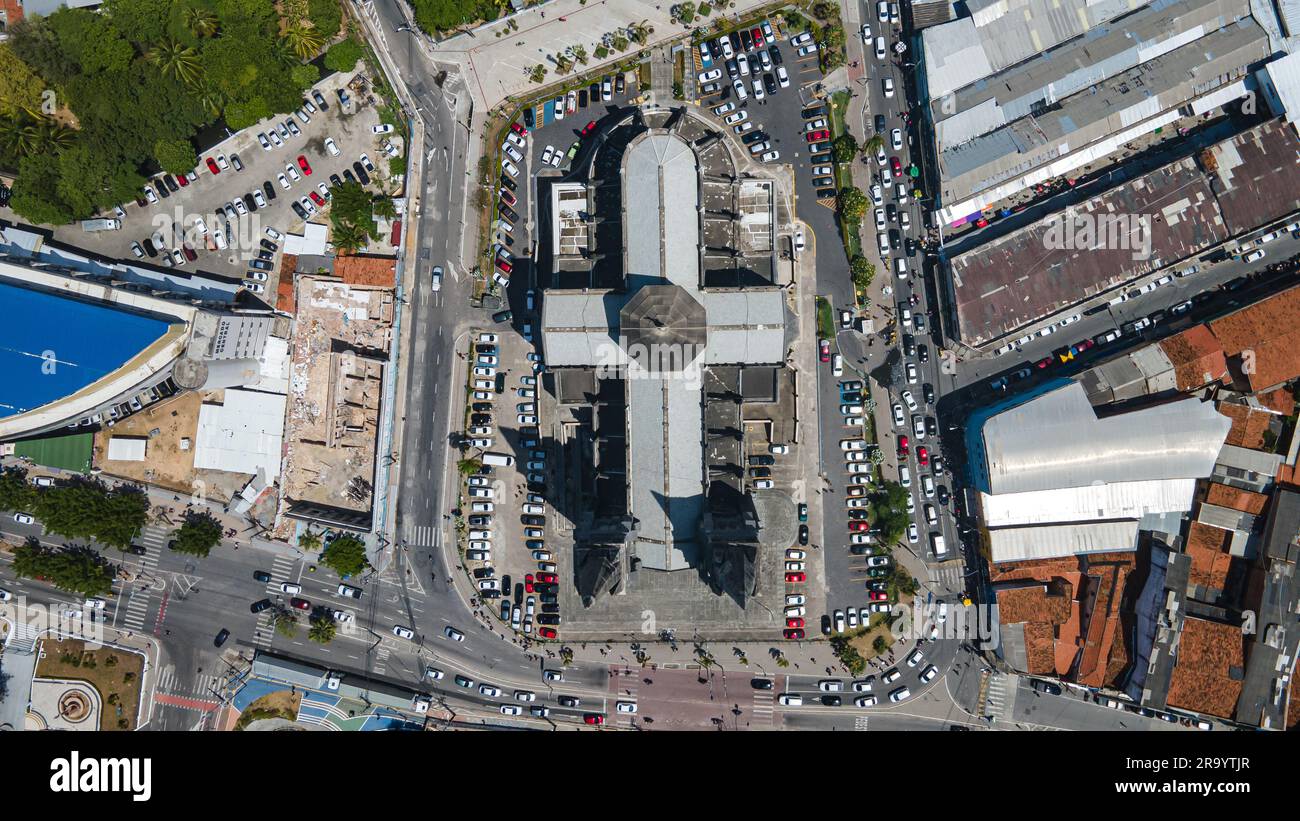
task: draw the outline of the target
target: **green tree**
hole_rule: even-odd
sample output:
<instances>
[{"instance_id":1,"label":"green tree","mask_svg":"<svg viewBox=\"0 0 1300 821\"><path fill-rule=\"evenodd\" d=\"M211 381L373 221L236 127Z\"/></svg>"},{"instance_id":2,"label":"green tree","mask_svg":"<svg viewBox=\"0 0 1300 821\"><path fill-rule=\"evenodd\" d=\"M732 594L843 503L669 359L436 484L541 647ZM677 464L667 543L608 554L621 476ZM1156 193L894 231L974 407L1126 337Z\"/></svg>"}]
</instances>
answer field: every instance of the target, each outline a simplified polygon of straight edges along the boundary
<instances>
[{"instance_id":1,"label":"green tree","mask_svg":"<svg viewBox=\"0 0 1300 821\"><path fill-rule=\"evenodd\" d=\"M74 215L70 207L56 196L56 191L59 180L58 161L55 155L44 153L35 153L21 158L18 169L18 176L12 188L10 207L16 214L33 223L58 225L72 222Z\"/></svg>"},{"instance_id":2,"label":"green tree","mask_svg":"<svg viewBox=\"0 0 1300 821\"><path fill-rule=\"evenodd\" d=\"M872 647L877 655L882 655L888 651L889 643L883 635L877 635L873 641Z\"/></svg>"},{"instance_id":3,"label":"green tree","mask_svg":"<svg viewBox=\"0 0 1300 821\"><path fill-rule=\"evenodd\" d=\"M843 164L851 163L858 155L859 147L855 137L850 133L846 132L834 140L832 147L832 151L835 162Z\"/></svg>"},{"instance_id":4,"label":"green tree","mask_svg":"<svg viewBox=\"0 0 1300 821\"><path fill-rule=\"evenodd\" d=\"M337 633L338 625L332 615L323 611L319 614L312 616L309 622L309 628L308 635L309 639L321 644L326 644L333 640Z\"/></svg>"},{"instance_id":5,"label":"green tree","mask_svg":"<svg viewBox=\"0 0 1300 821\"><path fill-rule=\"evenodd\" d=\"M865 290L871 283L874 278L876 271L875 266L871 263L863 256L859 254L853 257L850 261L850 271L852 279L856 287L861 290Z\"/></svg>"},{"instance_id":6,"label":"green tree","mask_svg":"<svg viewBox=\"0 0 1300 821\"><path fill-rule=\"evenodd\" d=\"M911 516L906 511L908 492L897 482L885 482L878 493L872 497L872 510L875 523L880 529L880 544L894 544L901 538L911 520Z\"/></svg>"},{"instance_id":7,"label":"green tree","mask_svg":"<svg viewBox=\"0 0 1300 821\"><path fill-rule=\"evenodd\" d=\"M341 222L334 222L331 231L331 241L338 254L345 255L353 254L367 245L370 238L368 231L361 225L355 223Z\"/></svg>"},{"instance_id":8,"label":"green tree","mask_svg":"<svg viewBox=\"0 0 1300 821\"><path fill-rule=\"evenodd\" d=\"M571 53L573 57L579 64L584 65L588 64L588 55L585 47L580 45L572 47Z\"/></svg>"},{"instance_id":9,"label":"green tree","mask_svg":"<svg viewBox=\"0 0 1300 821\"><path fill-rule=\"evenodd\" d=\"M325 45L327 39L313 27L298 25L290 28L285 32L284 39L287 45L299 59L306 61L315 57Z\"/></svg>"},{"instance_id":10,"label":"green tree","mask_svg":"<svg viewBox=\"0 0 1300 821\"><path fill-rule=\"evenodd\" d=\"M293 638L296 634L298 623L297 616L293 612L283 608L279 608L272 616L272 623L276 631L283 636L287 638Z\"/></svg>"},{"instance_id":11,"label":"green tree","mask_svg":"<svg viewBox=\"0 0 1300 821\"><path fill-rule=\"evenodd\" d=\"M298 537L298 546L300 550L310 553L315 552L320 549L322 542L322 538L320 534L309 529Z\"/></svg>"},{"instance_id":12,"label":"green tree","mask_svg":"<svg viewBox=\"0 0 1300 821\"><path fill-rule=\"evenodd\" d=\"M375 216L391 220L397 217L396 207L393 198L385 196L378 196L374 198L372 205L372 212Z\"/></svg>"},{"instance_id":13,"label":"green tree","mask_svg":"<svg viewBox=\"0 0 1300 821\"><path fill-rule=\"evenodd\" d=\"M208 556L212 548L219 544L223 531L222 523L206 511L188 513L170 546L177 552L204 557Z\"/></svg>"},{"instance_id":14,"label":"green tree","mask_svg":"<svg viewBox=\"0 0 1300 821\"><path fill-rule=\"evenodd\" d=\"M333 39L340 32L342 20L342 13L339 0L308 0L308 16L315 28L327 38Z\"/></svg>"},{"instance_id":15,"label":"green tree","mask_svg":"<svg viewBox=\"0 0 1300 821\"><path fill-rule=\"evenodd\" d=\"M866 195L856 187L849 186L842 189L839 193L839 210L844 219L854 222L860 221L867 211L869 201Z\"/></svg>"},{"instance_id":16,"label":"green tree","mask_svg":"<svg viewBox=\"0 0 1300 821\"><path fill-rule=\"evenodd\" d=\"M0 42L0 115L13 118L23 111L38 112L42 103L45 84L14 52L8 44Z\"/></svg>"},{"instance_id":17,"label":"green tree","mask_svg":"<svg viewBox=\"0 0 1300 821\"><path fill-rule=\"evenodd\" d=\"M149 53L149 59L160 68L164 75L172 77L188 85L192 85L199 81L203 71L197 49L169 40L157 46Z\"/></svg>"},{"instance_id":18,"label":"green tree","mask_svg":"<svg viewBox=\"0 0 1300 821\"><path fill-rule=\"evenodd\" d=\"M866 661L851 642L850 637L845 635L835 635L829 641L830 647L840 661L854 677L861 675L866 670Z\"/></svg>"},{"instance_id":19,"label":"green tree","mask_svg":"<svg viewBox=\"0 0 1300 821\"><path fill-rule=\"evenodd\" d=\"M0 470L0 510L21 512L30 510L35 500L36 490L28 481L26 471L18 466Z\"/></svg>"},{"instance_id":20,"label":"green tree","mask_svg":"<svg viewBox=\"0 0 1300 821\"><path fill-rule=\"evenodd\" d=\"M346 73L354 70L357 62L364 57L364 48L353 39L349 38L332 45L326 53L324 61L325 67L332 71Z\"/></svg>"},{"instance_id":21,"label":"green tree","mask_svg":"<svg viewBox=\"0 0 1300 821\"><path fill-rule=\"evenodd\" d=\"M33 538L13 550L13 568L16 575L26 578L41 578L63 590L78 593L86 597L104 596L110 593L115 572L113 566L94 551L86 547L68 546L61 548L48 547Z\"/></svg>"},{"instance_id":22,"label":"green tree","mask_svg":"<svg viewBox=\"0 0 1300 821\"><path fill-rule=\"evenodd\" d=\"M241 129L249 127L264 119L269 118L274 113L264 98L256 97L248 100L229 103L225 109L225 120L231 129Z\"/></svg>"},{"instance_id":23,"label":"green tree","mask_svg":"<svg viewBox=\"0 0 1300 821\"><path fill-rule=\"evenodd\" d=\"M96 479L76 478L55 487L43 489L38 495L32 513L43 522L47 532L75 539L92 539L101 544L125 549L146 523L148 500L144 493L129 485L111 489Z\"/></svg>"},{"instance_id":24,"label":"green tree","mask_svg":"<svg viewBox=\"0 0 1300 821\"><path fill-rule=\"evenodd\" d=\"M873 155L885 148L885 140L883 134L875 134L863 144L862 149L864 153Z\"/></svg>"},{"instance_id":25,"label":"green tree","mask_svg":"<svg viewBox=\"0 0 1300 821\"><path fill-rule=\"evenodd\" d=\"M531 81L539 84L543 82L548 73L547 67L542 64L536 64L529 69L528 74Z\"/></svg>"},{"instance_id":26,"label":"green tree","mask_svg":"<svg viewBox=\"0 0 1300 821\"><path fill-rule=\"evenodd\" d=\"M196 5L188 8L185 13L185 20L186 26L195 37L201 38L210 37L216 34L220 25L217 16L207 9Z\"/></svg>"},{"instance_id":27,"label":"green tree","mask_svg":"<svg viewBox=\"0 0 1300 821\"><path fill-rule=\"evenodd\" d=\"M365 546L361 539L351 533L336 537L323 552L319 561L332 569L341 577L357 575L370 566L366 557Z\"/></svg>"},{"instance_id":28,"label":"green tree","mask_svg":"<svg viewBox=\"0 0 1300 821\"><path fill-rule=\"evenodd\" d=\"M198 164L197 155L191 143L186 140L158 140L154 146L154 155L163 170L173 174L183 174L192 169Z\"/></svg>"},{"instance_id":29,"label":"green tree","mask_svg":"<svg viewBox=\"0 0 1300 821\"><path fill-rule=\"evenodd\" d=\"M464 458L459 460L457 464L458 470L461 475L468 476L479 473L482 469L482 464L481 460L473 458Z\"/></svg>"},{"instance_id":30,"label":"green tree","mask_svg":"<svg viewBox=\"0 0 1300 821\"><path fill-rule=\"evenodd\" d=\"M304 64L296 66L291 70L290 75L293 85L300 90L306 90L320 80L320 70L315 64Z\"/></svg>"}]
</instances>

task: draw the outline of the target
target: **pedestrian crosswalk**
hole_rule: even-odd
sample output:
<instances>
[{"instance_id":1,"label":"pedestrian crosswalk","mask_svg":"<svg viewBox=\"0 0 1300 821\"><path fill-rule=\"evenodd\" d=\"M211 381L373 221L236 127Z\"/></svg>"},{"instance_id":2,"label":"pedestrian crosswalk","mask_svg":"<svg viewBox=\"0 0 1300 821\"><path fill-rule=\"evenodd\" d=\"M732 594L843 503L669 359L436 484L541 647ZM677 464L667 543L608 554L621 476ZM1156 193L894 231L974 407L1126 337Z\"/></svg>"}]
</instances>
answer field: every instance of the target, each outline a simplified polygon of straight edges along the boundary
<instances>
[{"instance_id":1,"label":"pedestrian crosswalk","mask_svg":"<svg viewBox=\"0 0 1300 821\"><path fill-rule=\"evenodd\" d=\"M190 695L200 697L219 698L223 694L226 683L224 676L211 674L197 674L192 680L184 681L177 673L175 665L167 665L160 671L156 685L156 689L160 692L172 695Z\"/></svg>"},{"instance_id":2,"label":"pedestrian crosswalk","mask_svg":"<svg viewBox=\"0 0 1300 821\"><path fill-rule=\"evenodd\" d=\"M437 528L431 525L418 525L411 522L405 522L403 526L403 542L410 548L431 548L437 546Z\"/></svg>"},{"instance_id":3,"label":"pedestrian crosswalk","mask_svg":"<svg viewBox=\"0 0 1300 821\"><path fill-rule=\"evenodd\" d=\"M984 703L984 714L992 716L996 720L1005 720L1010 713L1010 709L1014 701L1015 677L1002 674L993 673L987 687Z\"/></svg>"},{"instance_id":4,"label":"pedestrian crosswalk","mask_svg":"<svg viewBox=\"0 0 1300 821\"><path fill-rule=\"evenodd\" d=\"M297 581L295 569L298 560L292 556L279 553L272 558L270 574L271 578L264 591L271 597L283 595L280 587L281 583ZM258 614L252 642L258 648L269 648L273 640L275 630L273 624L275 609L270 608Z\"/></svg>"},{"instance_id":5,"label":"pedestrian crosswalk","mask_svg":"<svg viewBox=\"0 0 1300 821\"><path fill-rule=\"evenodd\" d=\"M964 589L964 577L963 568L960 562L950 562L930 569L930 574L935 586L941 589L954 592L958 592Z\"/></svg>"},{"instance_id":6,"label":"pedestrian crosswalk","mask_svg":"<svg viewBox=\"0 0 1300 821\"><path fill-rule=\"evenodd\" d=\"M868 716L859 716L855 718L854 731L868 731L868 723L869 719Z\"/></svg>"},{"instance_id":7,"label":"pedestrian crosswalk","mask_svg":"<svg viewBox=\"0 0 1300 821\"><path fill-rule=\"evenodd\" d=\"M774 694L770 691L754 691L753 696L752 710L755 723L762 721L770 723L773 719L774 715Z\"/></svg>"},{"instance_id":8,"label":"pedestrian crosswalk","mask_svg":"<svg viewBox=\"0 0 1300 821\"><path fill-rule=\"evenodd\" d=\"M134 542L146 549L145 554L135 557L135 581L130 588L124 605L119 605L118 613L125 628L131 631L142 631L148 619L157 588L155 574L161 552L165 548L170 531L166 528L151 524L144 527Z\"/></svg>"}]
</instances>

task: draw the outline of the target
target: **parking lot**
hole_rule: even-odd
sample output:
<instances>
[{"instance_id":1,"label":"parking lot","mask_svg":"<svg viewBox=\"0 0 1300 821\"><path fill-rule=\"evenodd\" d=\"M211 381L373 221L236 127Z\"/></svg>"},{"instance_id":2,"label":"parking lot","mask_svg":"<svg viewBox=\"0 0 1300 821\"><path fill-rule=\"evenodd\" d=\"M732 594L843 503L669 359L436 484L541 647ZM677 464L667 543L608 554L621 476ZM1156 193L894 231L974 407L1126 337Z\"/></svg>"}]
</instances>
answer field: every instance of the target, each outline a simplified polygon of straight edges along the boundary
<instances>
[{"instance_id":1,"label":"parking lot","mask_svg":"<svg viewBox=\"0 0 1300 821\"><path fill-rule=\"evenodd\" d=\"M298 231L306 220L327 221L328 187L349 178L369 181L376 188L383 188L389 156L402 154L402 133L381 124L377 108L345 85L353 75L335 74L307 93L299 113L276 116L235 134L200 156L199 165L181 186L179 179L166 174L153 178L140 200L121 205L121 230L86 233L77 224L60 229L58 238L107 256L176 268L183 272L204 271L243 280L255 293L274 293L281 241L274 235Z\"/></svg>"}]
</instances>

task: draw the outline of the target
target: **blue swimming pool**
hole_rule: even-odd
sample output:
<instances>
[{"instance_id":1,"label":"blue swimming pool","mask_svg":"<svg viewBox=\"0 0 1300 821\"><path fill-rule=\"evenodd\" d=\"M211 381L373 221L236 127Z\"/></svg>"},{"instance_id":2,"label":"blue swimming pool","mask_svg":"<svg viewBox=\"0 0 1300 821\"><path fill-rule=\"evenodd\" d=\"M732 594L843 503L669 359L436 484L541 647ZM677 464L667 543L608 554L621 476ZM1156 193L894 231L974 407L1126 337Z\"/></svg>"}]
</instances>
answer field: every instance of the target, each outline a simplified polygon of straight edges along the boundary
<instances>
[{"instance_id":1,"label":"blue swimming pool","mask_svg":"<svg viewBox=\"0 0 1300 821\"><path fill-rule=\"evenodd\" d=\"M112 307L80 301L0 282L0 418L34 409L73 393L114 371L164 334L169 323L123 311Z\"/></svg>"}]
</instances>

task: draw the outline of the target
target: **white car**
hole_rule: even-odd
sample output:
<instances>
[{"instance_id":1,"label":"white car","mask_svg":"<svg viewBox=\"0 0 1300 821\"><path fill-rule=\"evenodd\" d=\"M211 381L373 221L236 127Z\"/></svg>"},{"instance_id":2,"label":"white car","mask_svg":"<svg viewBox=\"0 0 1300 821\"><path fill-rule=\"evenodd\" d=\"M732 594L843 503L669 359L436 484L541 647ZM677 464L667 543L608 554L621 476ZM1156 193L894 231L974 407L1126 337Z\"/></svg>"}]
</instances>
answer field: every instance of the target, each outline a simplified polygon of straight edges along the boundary
<instances>
[{"instance_id":1,"label":"white car","mask_svg":"<svg viewBox=\"0 0 1300 821\"><path fill-rule=\"evenodd\" d=\"M894 80L890 77L885 77L882 82L883 93L886 98L892 98L894 95Z\"/></svg>"},{"instance_id":2,"label":"white car","mask_svg":"<svg viewBox=\"0 0 1300 821\"><path fill-rule=\"evenodd\" d=\"M895 703L898 703L910 697L910 690L906 687L902 687L890 693L890 700Z\"/></svg>"},{"instance_id":3,"label":"white car","mask_svg":"<svg viewBox=\"0 0 1300 821\"><path fill-rule=\"evenodd\" d=\"M518 716L522 714L522 708L517 705L501 705L499 709L501 714L509 716Z\"/></svg>"},{"instance_id":4,"label":"white car","mask_svg":"<svg viewBox=\"0 0 1300 821\"><path fill-rule=\"evenodd\" d=\"M915 411L919 408L911 391L903 391L900 395L906 404L909 410Z\"/></svg>"},{"instance_id":5,"label":"white car","mask_svg":"<svg viewBox=\"0 0 1300 821\"><path fill-rule=\"evenodd\" d=\"M292 164L287 164L285 167L285 172L292 181L296 182L300 180L301 176L296 167Z\"/></svg>"},{"instance_id":6,"label":"white car","mask_svg":"<svg viewBox=\"0 0 1300 821\"><path fill-rule=\"evenodd\" d=\"M800 46L808 43L812 41L812 34L808 32L805 32L794 36L790 40L790 44L793 46Z\"/></svg>"},{"instance_id":7,"label":"white car","mask_svg":"<svg viewBox=\"0 0 1300 821\"><path fill-rule=\"evenodd\" d=\"M500 689L492 685L486 684L480 684L479 691L481 695L492 697L499 697L501 693Z\"/></svg>"},{"instance_id":8,"label":"white car","mask_svg":"<svg viewBox=\"0 0 1300 821\"><path fill-rule=\"evenodd\" d=\"M737 106L735 102L728 102L718 106L713 109L713 113L717 116L722 116L727 114L736 110Z\"/></svg>"},{"instance_id":9,"label":"white car","mask_svg":"<svg viewBox=\"0 0 1300 821\"><path fill-rule=\"evenodd\" d=\"M879 166L883 167L887 165L888 159L885 151L883 145L877 147L876 152L876 160Z\"/></svg>"},{"instance_id":10,"label":"white car","mask_svg":"<svg viewBox=\"0 0 1300 821\"><path fill-rule=\"evenodd\" d=\"M875 208L874 212L876 227L878 232L882 232L885 231L887 226L885 212L883 208Z\"/></svg>"},{"instance_id":11,"label":"white car","mask_svg":"<svg viewBox=\"0 0 1300 821\"><path fill-rule=\"evenodd\" d=\"M883 191L879 183L871 185L869 192L872 201L877 207L883 204Z\"/></svg>"},{"instance_id":12,"label":"white car","mask_svg":"<svg viewBox=\"0 0 1300 821\"><path fill-rule=\"evenodd\" d=\"M698 82L701 84L712 82L718 80L722 77L722 71L719 69L712 69L712 70L701 72L698 76Z\"/></svg>"},{"instance_id":13,"label":"white car","mask_svg":"<svg viewBox=\"0 0 1300 821\"><path fill-rule=\"evenodd\" d=\"M754 95L756 100L763 100L765 97L765 93L763 84L761 78L754 79L752 84Z\"/></svg>"},{"instance_id":14,"label":"white car","mask_svg":"<svg viewBox=\"0 0 1300 821\"><path fill-rule=\"evenodd\" d=\"M776 74L779 86L782 88L788 88L790 85L790 81L788 73L784 65L776 67Z\"/></svg>"},{"instance_id":15,"label":"white car","mask_svg":"<svg viewBox=\"0 0 1300 821\"><path fill-rule=\"evenodd\" d=\"M935 665L931 664L924 669L920 675L920 681L927 683L933 680L937 675L937 669Z\"/></svg>"},{"instance_id":16,"label":"white car","mask_svg":"<svg viewBox=\"0 0 1300 821\"><path fill-rule=\"evenodd\" d=\"M905 417L902 405L898 404L894 404L892 407L894 425L900 427L905 425Z\"/></svg>"},{"instance_id":17,"label":"white car","mask_svg":"<svg viewBox=\"0 0 1300 821\"><path fill-rule=\"evenodd\" d=\"M748 89L743 79L737 78L732 85L738 99L744 100L748 99L749 94Z\"/></svg>"},{"instance_id":18,"label":"white car","mask_svg":"<svg viewBox=\"0 0 1300 821\"><path fill-rule=\"evenodd\" d=\"M519 173L519 169L508 159L502 159L502 167L503 171L513 177L517 177Z\"/></svg>"},{"instance_id":19,"label":"white car","mask_svg":"<svg viewBox=\"0 0 1300 821\"><path fill-rule=\"evenodd\" d=\"M880 0L877 3L877 8L878 20L881 22L889 22L889 6L887 0Z\"/></svg>"},{"instance_id":20,"label":"white car","mask_svg":"<svg viewBox=\"0 0 1300 821\"><path fill-rule=\"evenodd\" d=\"M893 149L897 151L902 149L902 133L900 128L894 128L891 132L891 144Z\"/></svg>"},{"instance_id":21,"label":"white car","mask_svg":"<svg viewBox=\"0 0 1300 821\"><path fill-rule=\"evenodd\" d=\"M33 517L24 513L15 513L13 517L14 521L21 524L33 524L35 521Z\"/></svg>"},{"instance_id":22,"label":"white car","mask_svg":"<svg viewBox=\"0 0 1300 821\"><path fill-rule=\"evenodd\" d=\"M750 74L750 68L748 58L743 52L736 57L736 59L738 70L741 77L748 77Z\"/></svg>"},{"instance_id":23,"label":"white car","mask_svg":"<svg viewBox=\"0 0 1300 821\"><path fill-rule=\"evenodd\" d=\"M391 629L394 635L408 640L414 638L414 633L410 628L400 625L396 625Z\"/></svg>"},{"instance_id":24,"label":"white car","mask_svg":"<svg viewBox=\"0 0 1300 821\"><path fill-rule=\"evenodd\" d=\"M616 704L616 711L620 713L629 714L636 714L638 709L636 702L624 701L618 701Z\"/></svg>"},{"instance_id":25,"label":"white car","mask_svg":"<svg viewBox=\"0 0 1300 821\"><path fill-rule=\"evenodd\" d=\"M866 450L868 444L862 439L846 439L839 442L842 451L861 450Z\"/></svg>"},{"instance_id":26,"label":"white car","mask_svg":"<svg viewBox=\"0 0 1300 821\"><path fill-rule=\"evenodd\" d=\"M324 142L324 145L327 151L330 156L339 156L341 152L336 143L332 137L327 137ZM391 126L388 127L391 131Z\"/></svg>"},{"instance_id":27,"label":"white car","mask_svg":"<svg viewBox=\"0 0 1300 821\"><path fill-rule=\"evenodd\" d=\"M542 164L549 165L555 155L555 151L551 145L547 145L544 149L541 159Z\"/></svg>"},{"instance_id":28,"label":"white car","mask_svg":"<svg viewBox=\"0 0 1300 821\"><path fill-rule=\"evenodd\" d=\"M919 380L917 367L915 363L907 362L905 367L906 377L909 384L916 384Z\"/></svg>"},{"instance_id":29,"label":"white car","mask_svg":"<svg viewBox=\"0 0 1300 821\"><path fill-rule=\"evenodd\" d=\"M778 696L778 703L782 706L800 706L804 703L801 694L785 693Z\"/></svg>"},{"instance_id":30,"label":"white car","mask_svg":"<svg viewBox=\"0 0 1300 821\"><path fill-rule=\"evenodd\" d=\"M281 187L286 190L290 189L291 185L290 181L286 177L285 173L278 173L277 178L278 182Z\"/></svg>"},{"instance_id":31,"label":"white car","mask_svg":"<svg viewBox=\"0 0 1300 821\"><path fill-rule=\"evenodd\" d=\"M748 112L743 110L742 110L731 113L724 118L724 122L728 125L733 125L744 122L748 119Z\"/></svg>"},{"instance_id":32,"label":"white car","mask_svg":"<svg viewBox=\"0 0 1300 821\"><path fill-rule=\"evenodd\" d=\"M785 604L788 606L797 606L806 604L806 597L801 594L790 594L785 596Z\"/></svg>"},{"instance_id":33,"label":"white car","mask_svg":"<svg viewBox=\"0 0 1300 821\"><path fill-rule=\"evenodd\" d=\"M882 61L886 60L887 55L884 38L879 36L875 40L875 53L877 58Z\"/></svg>"},{"instance_id":34,"label":"white car","mask_svg":"<svg viewBox=\"0 0 1300 821\"><path fill-rule=\"evenodd\" d=\"M798 56L802 57L814 55L818 52L818 47L816 43L810 43L800 48L797 51Z\"/></svg>"},{"instance_id":35,"label":"white car","mask_svg":"<svg viewBox=\"0 0 1300 821\"><path fill-rule=\"evenodd\" d=\"M773 150L764 153L759 157L760 161L767 163L777 161L780 156L779 151Z\"/></svg>"}]
</instances>

